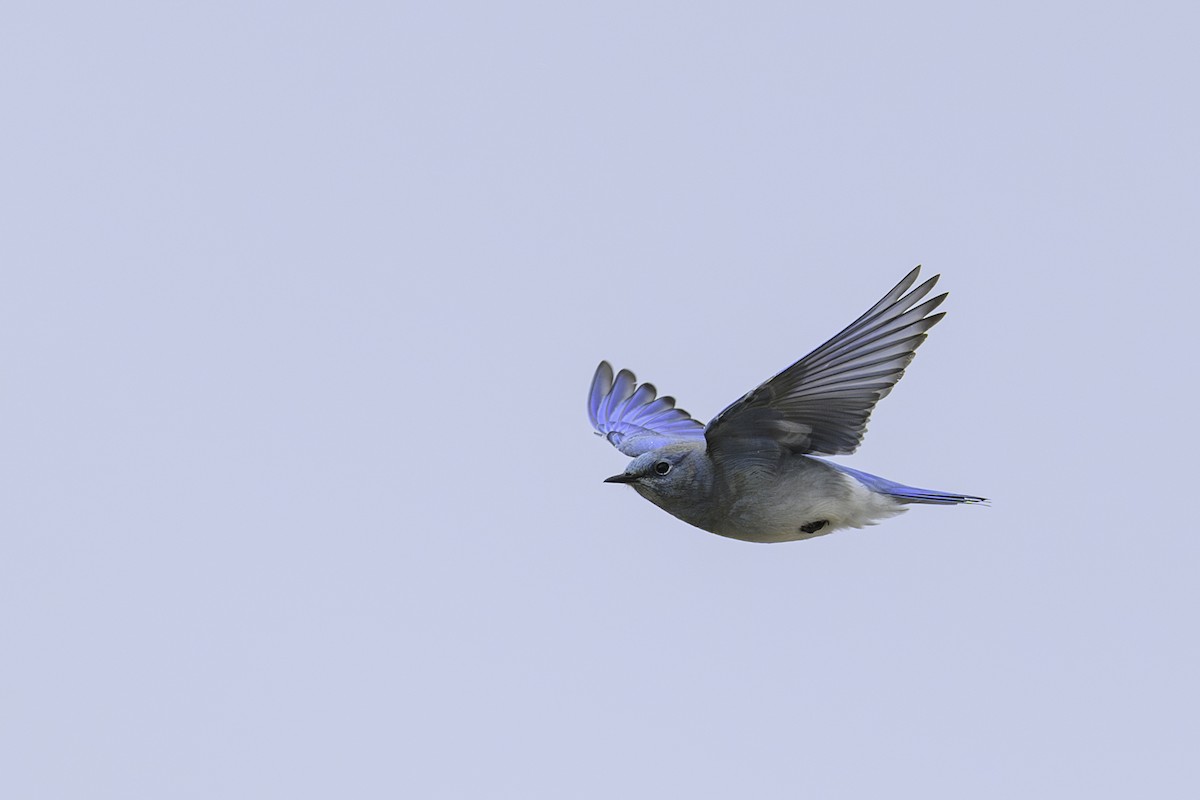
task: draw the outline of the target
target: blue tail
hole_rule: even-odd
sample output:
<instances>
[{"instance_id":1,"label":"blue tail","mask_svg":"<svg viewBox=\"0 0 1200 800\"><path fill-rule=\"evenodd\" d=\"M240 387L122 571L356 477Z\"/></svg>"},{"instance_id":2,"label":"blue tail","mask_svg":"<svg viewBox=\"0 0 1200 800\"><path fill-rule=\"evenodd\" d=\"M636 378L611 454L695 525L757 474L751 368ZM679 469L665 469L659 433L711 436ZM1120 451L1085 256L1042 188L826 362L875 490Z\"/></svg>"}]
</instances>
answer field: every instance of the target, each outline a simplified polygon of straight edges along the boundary
<instances>
[{"instance_id":1,"label":"blue tail","mask_svg":"<svg viewBox=\"0 0 1200 800\"><path fill-rule=\"evenodd\" d=\"M906 503L939 504L965 504L986 502L986 498L975 496L924 489L908 486L822 459L825 463L854 478L873 491L889 496Z\"/></svg>"}]
</instances>

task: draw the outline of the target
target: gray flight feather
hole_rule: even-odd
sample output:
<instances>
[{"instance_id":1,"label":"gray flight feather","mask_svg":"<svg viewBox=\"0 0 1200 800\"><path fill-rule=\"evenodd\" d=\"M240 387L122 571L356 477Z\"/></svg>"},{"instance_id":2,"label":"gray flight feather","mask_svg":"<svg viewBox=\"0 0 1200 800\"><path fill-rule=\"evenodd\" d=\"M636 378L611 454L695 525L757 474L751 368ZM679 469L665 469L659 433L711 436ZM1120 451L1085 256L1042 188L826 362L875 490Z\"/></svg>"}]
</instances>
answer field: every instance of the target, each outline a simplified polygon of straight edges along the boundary
<instances>
[{"instance_id":1,"label":"gray flight feather","mask_svg":"<svg viewBox=\"0 0 1200 800\"><path fill-rule=\"evenodd\" d=\"M767 443L797 454L833 455L853 453L861 442L873 407L899 381L926 333L944 314L931 314L948 295L943 294L916 306L937 283L937 275L906 294L919 275L919 265L867 312L840 333L718 414L705 429L709 450L715 459L724 451L758 451Z\"/></svg>"}]
</instances>

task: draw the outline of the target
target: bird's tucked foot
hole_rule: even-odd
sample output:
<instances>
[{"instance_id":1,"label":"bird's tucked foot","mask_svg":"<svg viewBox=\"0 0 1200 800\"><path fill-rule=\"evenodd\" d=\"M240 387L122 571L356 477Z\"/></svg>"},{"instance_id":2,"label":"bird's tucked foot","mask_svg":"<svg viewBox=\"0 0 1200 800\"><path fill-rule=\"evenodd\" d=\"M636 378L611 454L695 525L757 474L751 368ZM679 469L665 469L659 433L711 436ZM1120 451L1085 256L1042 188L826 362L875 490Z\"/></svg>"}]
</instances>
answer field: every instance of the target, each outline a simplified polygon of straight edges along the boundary
<instances>
[{"instance_id":1,"label":"bird's tucked foot","mask_svg":"<svg viewBox=\"0 0 1200 800\"><path fill-rule=\"evenodd\" d=\"M820 520L812 522L800 526L800 531L806 534L811 534L820 530L829 524L829 520Z\"/></svg>"}]
</instances>

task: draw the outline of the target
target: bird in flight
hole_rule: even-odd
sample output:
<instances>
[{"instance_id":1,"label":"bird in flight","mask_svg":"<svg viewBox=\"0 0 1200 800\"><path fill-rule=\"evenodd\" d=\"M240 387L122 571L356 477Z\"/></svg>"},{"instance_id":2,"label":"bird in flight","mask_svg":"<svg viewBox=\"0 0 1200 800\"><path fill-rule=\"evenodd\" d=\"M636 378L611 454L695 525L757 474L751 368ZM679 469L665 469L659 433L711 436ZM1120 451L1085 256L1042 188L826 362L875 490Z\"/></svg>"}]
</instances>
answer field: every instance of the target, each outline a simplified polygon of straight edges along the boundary
<instances>
[{"instance_id":1,"label":"bird in flight","mask_svg":"<svg viewBox=\"0 0 1200 800\"><path fill-rule=\"evenodd\" d=\"M596 432L633 459L622 473L606 478L606 482L627 484L652 503L688 523L711 533L752 542L779 542L806 539L846 528L860 528L904 512L909 504L953 505L985 502L985 497L911 487L820 458L853 453L861 443L873 406L893 389L930 329L945 313L933 313L946 297L944 293L923 302L941 276L934 276L910 291L920 272L919 265L869 310L826 343L727 407L705 426L676 405L672 397L659 397L653 384L641 383L628 369L615 373L606 360L597 367L588 396L588 413Z\"/></svg>"}]
</instances>

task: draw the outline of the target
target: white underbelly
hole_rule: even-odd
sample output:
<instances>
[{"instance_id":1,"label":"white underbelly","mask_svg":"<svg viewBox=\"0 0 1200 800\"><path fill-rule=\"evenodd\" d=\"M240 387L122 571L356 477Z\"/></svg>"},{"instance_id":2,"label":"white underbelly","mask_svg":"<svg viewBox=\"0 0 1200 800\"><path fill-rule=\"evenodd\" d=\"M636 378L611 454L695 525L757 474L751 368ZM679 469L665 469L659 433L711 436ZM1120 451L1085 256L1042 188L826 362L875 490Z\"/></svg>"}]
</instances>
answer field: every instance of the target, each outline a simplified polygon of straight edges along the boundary
<instances>
[{"instance_id":1,"label":"white underbelly","mask_svg":"<svg viewBox=\"0 0 1200 800\"><path fill-rule=\"evenodd\" d=\"M785 485L772 494L769 501L752 502L740 498L732 504L722 529L715 532L725 536L754 542L780 542L812 538L847 528L859 528L876 523L904 512L907 507L892 498L873 492L849 475L839 473L837 477L842 482L841 491L814 497Z\"/></svg>"}]
</instances>

